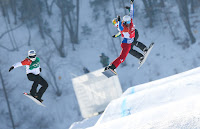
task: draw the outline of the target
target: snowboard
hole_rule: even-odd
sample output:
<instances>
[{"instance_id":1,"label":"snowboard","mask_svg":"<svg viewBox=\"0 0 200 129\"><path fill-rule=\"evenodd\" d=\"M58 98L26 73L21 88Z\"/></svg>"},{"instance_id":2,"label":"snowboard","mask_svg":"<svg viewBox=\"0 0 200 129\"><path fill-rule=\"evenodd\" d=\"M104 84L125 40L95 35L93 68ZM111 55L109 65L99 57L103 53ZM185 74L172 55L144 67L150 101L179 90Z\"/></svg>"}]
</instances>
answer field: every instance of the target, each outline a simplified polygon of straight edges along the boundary
<instances>
[{"instance_id":1,"label":"snowboard","mask_svg":"<svg viewBox=\"0 0 200 129\"><path fill-rule=\"evenodd\" d=\"M43 104L38 100L32 96L28 93L23 93L24 95L32 100L37 104L41 106L45 107L47 107Z\"/></svg>"},{"instance_id":2,"label":"snowboard","mask_svg":"<svg viewBox=\"0 0 200 129\"><path fill-rule=\"evenodd\" d=\"M144 54L144 58L140 64L138 68L139 70L140 68L145 62L152 49L154 45L154 43L151 43L149 47L147 52Z\"/></svg>"},{"instance_id":3,"label":"snowboard","mask_svg":"<svg viewBox=\"0 0 200 129\"><path fill-rule=\"evenodd\" d=\"M112 69L108 69L106 70L103 72L102 72L105 76L109 78L118 74L113 70Z\"/></svg>"}]
</instances>

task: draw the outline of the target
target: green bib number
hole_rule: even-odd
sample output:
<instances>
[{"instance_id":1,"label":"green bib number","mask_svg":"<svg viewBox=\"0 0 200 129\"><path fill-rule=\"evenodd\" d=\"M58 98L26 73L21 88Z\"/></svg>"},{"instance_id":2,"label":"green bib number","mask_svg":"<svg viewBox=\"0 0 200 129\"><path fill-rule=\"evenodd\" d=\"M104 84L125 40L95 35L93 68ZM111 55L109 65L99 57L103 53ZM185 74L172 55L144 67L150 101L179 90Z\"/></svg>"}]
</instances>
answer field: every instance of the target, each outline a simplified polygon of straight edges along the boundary
<instances>
[{"instance_id":1,"label":"green bib number","mask_svg":"<svg viewBox=\"0 0 200 129\"><path fill-rule=\"evenodd\" d=\"M37 68L40 66L40 62L39 64L40 60L37 56L36 59L36 60L32 62L30 66L29 67L30 70L34 70L32 69Z\"/></svg>"}]
</instances>

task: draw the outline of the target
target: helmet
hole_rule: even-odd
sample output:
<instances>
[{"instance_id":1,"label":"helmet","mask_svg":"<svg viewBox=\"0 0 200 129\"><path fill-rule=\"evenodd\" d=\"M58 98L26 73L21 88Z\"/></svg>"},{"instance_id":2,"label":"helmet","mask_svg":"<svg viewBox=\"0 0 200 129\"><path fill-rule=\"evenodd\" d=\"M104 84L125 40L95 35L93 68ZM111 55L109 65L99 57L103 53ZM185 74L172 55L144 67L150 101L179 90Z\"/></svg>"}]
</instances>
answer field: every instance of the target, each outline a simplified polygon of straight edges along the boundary
<instances>
[{"instance_id":1,"label":"helmet","mask_svg":"<svg viewBox=\"0 0 200 129\"><path fill-rule=\"evenodd\" d=\"M117 17L116 19L115 17L112 21L112 22L115 27L117 27L118 23Z\"/></svg>"},{"instance_id":2,"label":"helmet","mask_svg":"<svg viewBox=\"0 0 200 129\"><path fill-rule=\"evenodd\" d=\"M28 57L31 61L35 61L36 59L36 54L35 50L29 50L28 53Z\"/></svg>"},{"instance_id":3,"label":"helmet","mask_svg":"<svg viewBox=\"0 0 200 129\"><path fill-rule=\"evenodd\" d=\"M130 24L131 22L131 17L127 15L126 14L123 18L124 23L126 24Z\"/></svg>"}]
</instances>

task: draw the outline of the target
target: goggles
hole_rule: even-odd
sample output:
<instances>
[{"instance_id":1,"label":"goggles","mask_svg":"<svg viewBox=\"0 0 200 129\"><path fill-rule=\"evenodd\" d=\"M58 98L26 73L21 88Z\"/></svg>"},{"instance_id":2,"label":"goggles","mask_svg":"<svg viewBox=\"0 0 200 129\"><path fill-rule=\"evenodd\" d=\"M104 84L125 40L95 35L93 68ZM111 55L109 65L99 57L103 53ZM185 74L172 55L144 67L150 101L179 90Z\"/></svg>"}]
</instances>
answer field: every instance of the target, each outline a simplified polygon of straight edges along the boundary
<instances>
[{"instance_id":1,"label":"goggles","mask_svg":"<svg viewBox=\"0 0 200 129\"><path fill-rule=\"evenodd\" d=\"M126 21L125 24L130 24L132 22L130 21Z\"/></svg>"},{"instance_id":2,"label":"goggles","mask_svg":"<svg viewBox=\"0 0 200 129\"><path fill-rule=\"evenodd\" d=\"M37 56L35 55L31 56L28 57L30 58L35 58Z\"/></svg>"}]
</instances>

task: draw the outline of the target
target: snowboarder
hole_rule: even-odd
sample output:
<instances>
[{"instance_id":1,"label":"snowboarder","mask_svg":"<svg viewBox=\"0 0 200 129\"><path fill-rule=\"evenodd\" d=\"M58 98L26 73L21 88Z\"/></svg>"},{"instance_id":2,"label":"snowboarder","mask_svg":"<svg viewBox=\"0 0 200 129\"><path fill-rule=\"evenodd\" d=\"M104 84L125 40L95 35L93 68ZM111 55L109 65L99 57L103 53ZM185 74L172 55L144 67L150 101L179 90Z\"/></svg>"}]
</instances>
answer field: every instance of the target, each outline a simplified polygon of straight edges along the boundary
<instances>
[{"instance_id":1,"label":"snowboarder","mask_svg":"<svg viewBox=\"0 0 200 129\"><path fill-rule=\"evenodd\" d=\"M29 50L28 53L28 57L24 60L15 64L14 65L10 67L9 72L15 68L26 65L26 70L27 78L31 81L33 81L33 83L32 87L30 91L30 95L32 96L41 102L44 100L41 99L48 86L48 84L40 75L41 70L42 70L40 66L40 59L36 56L36 52L33 50ZM41 86L41 87L37 93L37 90L38 84L42 85Z\"/></svg>"},{"instance_id":2,"label":"snowboarder","mask_svg":"<svg viewBox=\"0 0 200 129\"><path fill-rule=\"evenodd\" d=\"M145 45L141 42L137 41L138 37L139 39L139 34L137 29L135 29L135 34L134 41L132 43L131 48L129 52L130 54L138 59L139 59L139 63L142 63L140 62L144 59L144 55L148 50L149 49L145 46L147 45ZM117 17L116 19L115 17L112 22L115 27L118 27ZM135 46L139 48L139 49L143 51L143 54L133 49L133 46ZM118 33L112 36L114 38L119 37L121 34L120 30ZM130 13L130 7L126 6L125 8L129 10Z\"/></svg>"},{"instance_id":3,"label":"snowboarder","mask_svg":"<svg viewBox=\"0 0 200 129\"><path fill-rule=\"evenodd\" d=\"M118 30L120 31L120 34L118 33L120 36L121 33L122 39L123 37L121 45L122 49L119 57L114 60L109 66L105 67L105 70L110 69L114 70L115 69L125 60L128 54L132 47L132 42L134 42L135 34L135 28L133 22L134 12L134 8L133 1L135 0L131 0L130 15L131 16L127 15L126 14L123 18L123 19L122 23L121 20L120 16L117 17L115 25L118 26ZM140 63L144 57L140 52L141 55L140 59ZM137 55L139 52L136 54L134 50L133 49L133 53L131 52L133 55ZM146 49L146 46L145 47Z\"/></svg>"}]
</instances>

